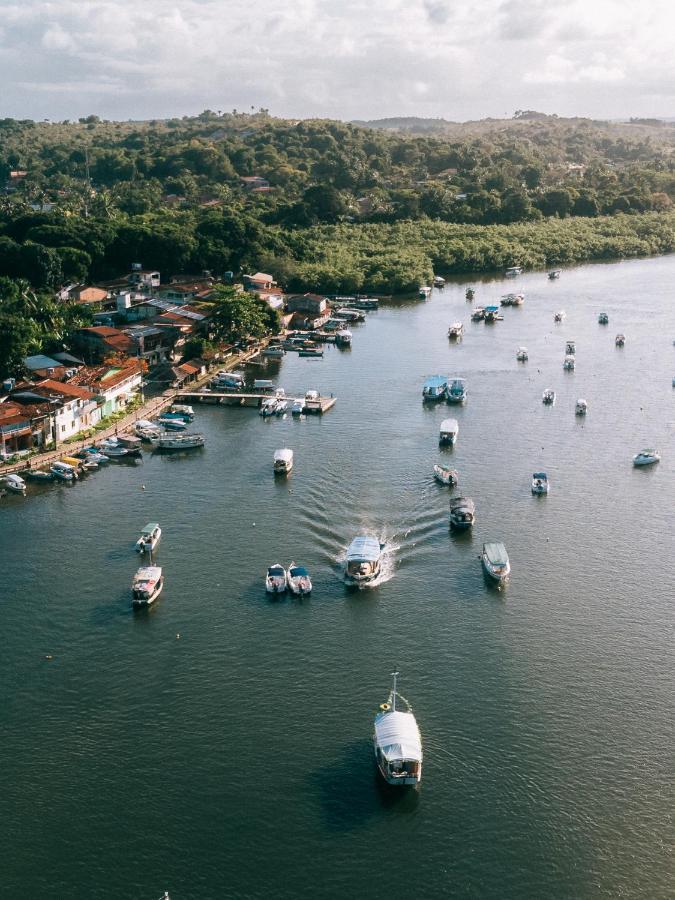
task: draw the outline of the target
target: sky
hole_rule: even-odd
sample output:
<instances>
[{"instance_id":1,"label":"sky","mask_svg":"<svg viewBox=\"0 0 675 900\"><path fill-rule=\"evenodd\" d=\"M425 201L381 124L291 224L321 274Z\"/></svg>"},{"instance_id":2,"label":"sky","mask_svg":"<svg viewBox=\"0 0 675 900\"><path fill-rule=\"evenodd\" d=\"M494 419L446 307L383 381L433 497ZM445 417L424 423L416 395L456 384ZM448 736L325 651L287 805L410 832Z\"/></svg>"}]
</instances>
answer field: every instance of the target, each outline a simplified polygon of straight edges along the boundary
<instances>
[{"instance_id":1,"label":"sky","mask_svg":"<svg viewBox=\"0 0 675 900\"><path fill-rule=\"evenodd\" d=\"M440 117L457 121L489 117L510 117L516 109L600 118L675 117L675 3L668 0L374 0L81 0L0 0L0 117L60 120L95 114L107 119L146 119L197 114L205 109L247 111L264 107L274 115L295 118L371 119L392 116Z\"/></svg>"}]
</instances>

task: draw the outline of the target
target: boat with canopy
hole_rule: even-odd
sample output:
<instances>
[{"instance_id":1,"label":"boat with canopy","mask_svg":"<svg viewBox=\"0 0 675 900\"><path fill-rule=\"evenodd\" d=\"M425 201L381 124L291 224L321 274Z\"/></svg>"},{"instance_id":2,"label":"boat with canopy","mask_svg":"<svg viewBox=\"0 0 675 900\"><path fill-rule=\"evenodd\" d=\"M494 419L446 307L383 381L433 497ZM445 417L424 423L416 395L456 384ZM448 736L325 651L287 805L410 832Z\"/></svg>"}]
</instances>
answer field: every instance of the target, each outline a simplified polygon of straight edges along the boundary
<instances>
[{"instance_id":1,"label":"boat with canopy","mask_svg":"<svg viewBox=\"0 0 675 900\"><path fill-rule=\"evenodd\" d=\"M374 720L373 744L376 762L379 772L388 784L396 786L414 786L420 783L421 779L423 754L421 736L411 705L397 690L397 672L392 673L393 685L386 702L381 704Z\"/></svg>"}]
</instances>

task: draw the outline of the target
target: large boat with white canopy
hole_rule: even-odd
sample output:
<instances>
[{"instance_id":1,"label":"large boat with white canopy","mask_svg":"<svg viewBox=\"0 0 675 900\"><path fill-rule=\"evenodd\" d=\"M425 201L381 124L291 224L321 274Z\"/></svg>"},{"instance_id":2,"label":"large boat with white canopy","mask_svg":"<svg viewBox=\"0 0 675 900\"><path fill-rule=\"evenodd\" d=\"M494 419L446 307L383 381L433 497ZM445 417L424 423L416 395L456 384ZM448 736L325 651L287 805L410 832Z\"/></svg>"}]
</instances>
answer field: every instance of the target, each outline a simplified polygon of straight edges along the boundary
<instances>
[{"instance_id":1,"label":"large boat with white canopy","mask_svg":"<svg viewBox=\"0 0 675 900\"><path fill-rule=\"evenodd\" d=\"M508 555L504 544L500 542L487 542L483 544L483 549L481 558L484 570L489 577L500 585L504 584L509 578L511 569Z\"/></svg>"},{"instance_id":2,"label":"large boat with white canopy","mask_svg":"<svg viewBox=\"0 0 675 900\"><path fill-rule=\"evenodd\" d=\"M275 474L289 474L293 467L293 451L288 448L282 448L274 451L273 465Z\"/></svg>"},{"instance_id":3,"label":"large boat with white canopy","mask_svg":"<svg viewBox=\"0 0 675 900\"><path fill-rule=\"evenodd\" d=\"M382 703L375 717L373 741L376 763L381 775L388 784L398 786L415 786L421 782L423 752L420 732L410 704L397 690L397 680L398 672L392 673L393 685L386 702Z\"/></svg>"},{"instance_id":4,"label":"large boat with white canopy","mask_svg":"<svg viewBox=\"0 0 675 900\"><path fill-rule=\"evenodd\" d=\"M347 549L345 579L348 584L359 585L373 581L380 573L382 546L377 538L370 535L361 535L354 538Z\"/></svg>"},{"instance_id":5,"label":"large boat with white canopy","mask_svg":"<svg viewBox=\"0 0 675 900\"><path fill-rule=\"evenodd\" d=\"M454 418L447 418L441 423L439 433L439 445L454 445L456 442L459 430L458 420Z\"/></svg>"},{"instance_id":6,"label":"large boat with white canopy","mask_svg":"<svg viewBox=\"0 0 675 900\"><path fill-rule=\"evenodd\" d=\"M154 565L139 567L134 577L132 585L132 605L135 607L146 607L152 604L159 596L163 587L163 583L162 568Z\"/></svg>"}]
</instances>

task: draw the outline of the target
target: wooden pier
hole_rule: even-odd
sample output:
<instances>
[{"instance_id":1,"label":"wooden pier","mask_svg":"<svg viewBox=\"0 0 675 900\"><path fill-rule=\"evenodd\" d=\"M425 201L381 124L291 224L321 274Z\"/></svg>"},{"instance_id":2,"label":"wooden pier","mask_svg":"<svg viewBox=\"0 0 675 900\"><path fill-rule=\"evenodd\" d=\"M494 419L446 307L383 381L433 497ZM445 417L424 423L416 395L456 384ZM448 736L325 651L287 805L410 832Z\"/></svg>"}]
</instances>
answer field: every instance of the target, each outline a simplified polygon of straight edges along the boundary
<instances>
[{"instance_id":1,"label":"wooden pier","mask_svg":"<svg viewBox=\"0 0 675 900\"><path fill-rule=\"evenodd\" d=\"M275 399L275 394L271 392L261 392L257 393L212 391L206 392L198 390L192 391L186 389L177 391L175 396L182 401L189 401L194 403L259 408L264 400ZM296 402L303 402L303 414L322 414L328 411L335 405L337 398L332 396L309 400L302 397L295 397L285 396L277 399L283 399L292 404Z\"/></svg>"}]
</instances>

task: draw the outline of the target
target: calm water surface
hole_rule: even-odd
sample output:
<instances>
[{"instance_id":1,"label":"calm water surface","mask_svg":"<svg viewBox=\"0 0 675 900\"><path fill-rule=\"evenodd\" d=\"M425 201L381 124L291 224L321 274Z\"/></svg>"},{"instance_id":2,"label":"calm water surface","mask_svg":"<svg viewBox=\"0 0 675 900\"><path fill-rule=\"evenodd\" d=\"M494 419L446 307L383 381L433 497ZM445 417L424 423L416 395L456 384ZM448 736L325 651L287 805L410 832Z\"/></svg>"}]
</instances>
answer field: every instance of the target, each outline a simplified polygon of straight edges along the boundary
<instances>
[{"instance_id":1,"label":"calm water surface","mask_svg":"<svg viewBox=\"0 0 675 900\"><path fill-rule=\"evenodd\" d=\"M74 486L30 487L28 497L0 501L1 601L0 698L4 733L0 745L3 898L157 898L167 889L173 898L665 898L674 896L674 509L675 257L565 270L557 283L540 273L478 284L477 304L518 287L527 300L493 327L470 322L463 283L450 284L429 299L386 305L355 328L352 351L327 350L323 361L289 356L264 368L289 392L317 388L340 399L324 418L261 420L253 410L201 407L195 424L208 435L205 451L179 458L149 456L138 466L112 465ZM400 688L414 706L425 744L424 780L418 793L387 793L375 777L370 740L374 710L385 699L393 666L401 670ZM128 603L138 529L152 519L165 529L158 557L166 576L165 594L148 614L133 614ZM340 578L340 560L351 537L367 529L388 545L386 576L376 589L348 592ZM453 537L447 528L448 490L434 483L430 470L441 459L460 470L460 491L475 498L478 519L473 534ZM310 567L314 582L312 599L269 602L262 586L266 565L293 559ZM421 381L436 372L465 376L470 394L466 407L422 406ZM477 556L485 539L504 540L512 561L512 582L501 594L485 582ZM295 449L295 469L287 482L273 479L272 452L283 445ZM438 451L439 421L450 414L460 419L458 445ZM630 457L644 446L660 446L664 461L651 469L634 470ZM531 472L547 470L553 486L546 499L530 495ZM566 338L577 341L577 370L562 372ZM446 328L459 318L467 324L462 344L449 345ZM576 397L588 399L588 417L574 417ZM540 403L546 386L558 392L555 407ZM520 344L529 349L529 363L514 360ZM628 335L624 350L613 346L618 331ZM596 324L600 310L610 313L609 327ZM567 311L564 325L553 325L553 312Z\"/></svg>"}]
</instances>

